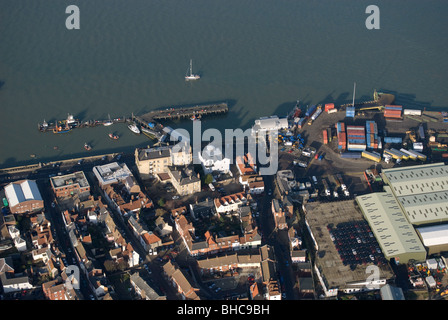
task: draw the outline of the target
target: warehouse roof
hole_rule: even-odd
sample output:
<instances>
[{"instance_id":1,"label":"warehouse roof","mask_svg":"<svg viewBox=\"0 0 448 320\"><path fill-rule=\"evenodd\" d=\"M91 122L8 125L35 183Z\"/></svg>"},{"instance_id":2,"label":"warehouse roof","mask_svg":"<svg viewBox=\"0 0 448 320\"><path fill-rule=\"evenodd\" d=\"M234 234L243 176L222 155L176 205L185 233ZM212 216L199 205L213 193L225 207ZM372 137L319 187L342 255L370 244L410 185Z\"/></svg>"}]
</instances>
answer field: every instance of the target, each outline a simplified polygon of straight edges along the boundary
<instances>
[{"instance_id":1,"label":"warehouse roof","mask_svg":"<svg viewBox=\"0 0 448 320\"><path fill-rule=\"evenodd\" d=\"M417 228L417 230L421 237L424 245L428 247L430 246L443 245L448 244L448 224L443 224L441 225L431 226L427 227L423 227Z\"/></svg>"},{"instance_id":2,"label":"warehouse roof","mask_svg":"<svg viewBox=\"0 0 448 320\"><path fill-rule=\"evenodd\" d=\"M405 254L414 254L419 255L426 254L425 249L413 227L408 221L392 192L390 186L385 186L384 189L386 192L373 193L356 197L356 200L376 237L387 259Z\"/></svg>"},{"instance_id":3,"label":"warehouse roof","mask_svg":"<svg viewBox=\"0 0 448 320\"><path fill-rule=\"evenodd\" d=\"M443 163L431 164L398 168L387 169L383 170L382 175L385 181L390 185L391 189L406 213L409 221L413 224L420 224L444 221L448 221L448 167Z\"/></svg>"},{"instance_id":4,"label":"warehouse roof","mask_svg":"<svg viewBox=\"0 0 448 320\"><path fill-rule=\"evenodd\" d=\"M26 201L35 200L42 200L42 198L38 188L36 182L32 180L24 180L20 181L11 183L5 187L5 194L8 200L9 206L14 206L18 204Z\"/></svg>"},{"instance_id":5,"label":"warehouse roof","mask_svg":"<svg viewBox=\"0 0 448 320\"><path fill-rule=\"evenodd\" d=\"M395 192L396 196L403 196L444 191L448 191L448 166L444 165L444 163L437 163L435 164L430 164L418 166L403 167L399 168L384 169L382 173Z\"/></svg>"}]
</instances>

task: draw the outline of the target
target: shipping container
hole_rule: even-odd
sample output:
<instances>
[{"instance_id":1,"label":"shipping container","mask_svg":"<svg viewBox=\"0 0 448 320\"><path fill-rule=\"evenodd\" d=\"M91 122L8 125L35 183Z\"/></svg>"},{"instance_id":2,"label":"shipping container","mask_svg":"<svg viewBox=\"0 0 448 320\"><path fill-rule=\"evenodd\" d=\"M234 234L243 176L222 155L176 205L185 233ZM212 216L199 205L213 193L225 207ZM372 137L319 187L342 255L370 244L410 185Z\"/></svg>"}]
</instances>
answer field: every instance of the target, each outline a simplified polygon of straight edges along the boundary
<instances>
[{"instance_id":1,"label":"shipping container","mask_svg":"<svg viewBox=\"0 0 448 320\"><path fill-rule=\"evenodd\" d=\"M324 144L328 144L328 135L327 130L324 129L322 133L323 133L323 142Z\"/></svg>"},{"instance_id":2,"label":"shipping container","mask_svg":"<svg viewBox=\"0 0 448 320\"><path fill-rule=\"evenodd\" d=\"M420 137L420 139L424 140L425 138L424 128L422 124L421 126L420 124L418 132Z\"/></svg>"},{"instance_id":3,"label":"shipping container","mask_svg":"<svg viewBox=\"0 0 448 320\"><path fill-rule=\"evenodd\" d=\"M443 153L442 156L444 158L448 158L448 153Z\"/></svg>"},{"instance_id":4,"label":"shipping container","mask_svg":"<svg viewBox=\"0 0 448 320\"><path fill-rule=\"evenodd\" d=\"M422 115L422 111L421 110L409 109L404 109L403 111L404 115L415 115L420 116Z\"/></svg>"},{"instance_id":5,"label":"shipping container","mask_svg":"<svg viewBox=\"0 0 448 320\"><path fill-rule=\"evenodd\" d=\"M348 144L347 147L347 151L350 151L361 152L366 150L366 145L364 144L365 145L358 144L354 145L356 144Z\"/></svg>"},{"instance_id":6,"label":"shipping container","mask_svg":"<svg viewBox=\"0 0 448 320\"><path fill-rule=\"evenodd\" d=\"M347 107L346 110L346 117L348 117L353 118L355 115L355 107Z\"/></svg>"},{"instance_id":7,"label":"shipping container","mask_svg":"<svg viewBox=\"0 0 448 320\"><path fill-rule=\"evenodd\" d=\"M409 151L403 148L402 148L398 151L400 151L405 154L409 156L407 157L412 160L417 160L417 156L415 154L408 152Z\"/></svg>"},{"instance_id":8,"label":"shipping container","mask_svg":"<svg viewBox=\"0 0 448 320\"><path fill-rule=\"evenodd\" d=\"M302 128L305 123L306 118L305 120L305 118L300 118L300 119L297 124L297 126L300 130Z\"/></svg>"},{"instance_id":9,"label":"shipping container","mask_svg":"<svg viewBox=\"0 0 448 320\"><path fill-rule=\"evenodd\" d=\"M407 151L415 155L419 160L426 161L427 158L426 155L423 154L417 151L413 150L409 150Z\"/></svg>"},{"instance_id":10,"label":"shipping container","mask_svg":"<svg viewBox=\"0 0 448 320\"><path fill-rule=\"evenodd\" d=\"M343 152L345 153L341 153L341 158L347 158L356 159L360 159L362 155L361 152Z\"/></svg>"},{"instance_id":11,"label":"shipping container","mask_svg":"<svg viewBox=\"0 0 448 320\"><path fill-rule=\"evenodd\" d=\"M311 105L313 106L309 107L305 114L306 119L307 118L310 118L314 113L317 109L317 106L315 105Z\"/></svg>"},{"instance_id":12,"label":"shipping container","mask_svg":"<svg viewBox=\"0 0 448 320\"><path fill-rule=\"evenodd\" d=\"M331 128L327 128L327 133L328 141L331 142L333 137L332 136L332 132Z\"/></svg>"},{"instance_id":13,"label":"shipping container","mask_svg":"<svg viewBox=\"0 0 448 320\"><path fill-rule=\"evenodd\" d=\"M402 106L394 105L386 105L385 108L385 110L397 110L402 111L403 107Z\"/></svg>"},{"instance_id":14,"label":"shipping container","mask_svg":"<svg viewBox=\"0 0 448 320\"><path fill-rule=\"evenodd\" d=\"M384 143L399 144L403 143L402 142L402 138L400 137L384 137Z\"/></svg>"},{"instance_id":15,"label":"shipping container","mask_svg":"<svg viewBox=\"0 0 448 320\"><path fill-rule=\"evenodd\" d=\"M335 108L334 103L328 103L330 104L325 104L325 111L328 112L331 110L333 110Z\"/></svg>"},{"instance_id":16,"label":"shipping container","mask_svg":"<svg viewBox=\"0 0 448 320\"><path fill-rule=\"evenodd\" d=\"M322 113L322 109L318 108L320 109L317 109L315 113L311 116L311 120L313 120L313 121L317 119L318 116Z\"/></svg>"},{"instance_id":17,"label":"shipping container","mask_svg":"<svg viewBox=\"0 0 448 320\"><path fill-rule=\"evenodd\" d=\"M336 108L328 110L328 114L335 113L337 112L337 109Z\"/></svg>"},{"instance_id":18,"label":"shipping container","mask_svg":"<svg viewBox=\"0 0 448 320\"><path fill-rule=\"evenodd\" d=\"M390 149L386 149L385 148L384 153L389 155L393 157L394 159L398 159L401 160L402 158L402 153L400 152L398 153Z\"/></svg>"},{"instance_id":19,"label":"shipping container","mask_svg":"<svg viewBox=\"0 0 448 320\"><path fill-rule=\"evenodd\" d=\"M423 150L423 143L419 142L415 142L417 143L413 143L413 149L417 151L422 152Z\"/></svg>"},{"instance_id":20,"label":"shipping container","mask_svg":"<svg viewBox=\"0 0 448 320\"><path fill-rule=\"evenodd\" d=\"M381 155L375 152L362 151L362 157L372 160L376 162L380 162L381 160Z\"/></svg>"}]
</instances>

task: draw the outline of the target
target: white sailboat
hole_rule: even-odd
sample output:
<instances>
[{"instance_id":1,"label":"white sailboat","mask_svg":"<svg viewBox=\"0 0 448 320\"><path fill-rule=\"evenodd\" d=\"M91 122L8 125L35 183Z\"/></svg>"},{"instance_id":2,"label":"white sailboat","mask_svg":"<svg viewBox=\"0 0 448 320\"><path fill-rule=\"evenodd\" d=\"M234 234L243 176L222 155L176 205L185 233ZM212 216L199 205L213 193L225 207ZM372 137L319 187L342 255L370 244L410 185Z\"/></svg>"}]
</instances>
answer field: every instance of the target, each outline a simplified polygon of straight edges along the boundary
<instances>
[{"instance_id":1,"label":"white sailboat","mask_svg":"<svg viewBox=\"0 0 448 320\"><path fill-rule=\"evenodd\" d=\"M113 124L113 121L111 119L109 114L108 116L108 120L103 123L104 126L109 126Z\"/></svg>"},{"instance_id":2,"label":"white sailboat","mask_svg":"<svg viewBox=\"0 0 448 320\"><path fill-rule=\"evenodd\" d=\"M185 80L188 81L193 80L197 80L201 77L199 75L195 74L193 74L192 69L192 61L190 58L190 62L189 73L187 71L187 75L185 76Z\"/></svg>"}]
</instances>

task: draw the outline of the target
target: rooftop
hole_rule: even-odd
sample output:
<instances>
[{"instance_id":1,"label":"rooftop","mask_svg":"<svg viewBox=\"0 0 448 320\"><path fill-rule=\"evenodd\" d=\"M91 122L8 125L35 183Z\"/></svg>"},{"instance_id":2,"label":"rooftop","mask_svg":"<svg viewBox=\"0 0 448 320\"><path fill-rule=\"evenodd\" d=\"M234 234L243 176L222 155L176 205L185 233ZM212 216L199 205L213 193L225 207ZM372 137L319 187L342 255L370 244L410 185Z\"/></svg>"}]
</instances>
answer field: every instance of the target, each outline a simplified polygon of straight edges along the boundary
<instances>
[{"instance_id":1,"label":"rooftop","mask_svg":"<svg viewBox=\"0 0 448 320\"><path fill-rule=\"evenodd\" d=\"M385 254L386 258L390 258L402 255L414 254L418 256L425 255L426 251L413 227L406 218L399 204L387 185L384 188L385 192L381 192L364 195L355 198L370 225L382 249Z\"/></svg>"},{"instance_id":2,"label":"rooftop","mask_svg":"<svg viewBox=\"0 0 448 320\"><path fill-rule=\"evenodd\" d=\"M42 198L38 188L36 182L32 180L23 180L15 182L8 184L5 188L5 194L8 200L9 206L14 206L20 203L31 200L42 200Z\"/></svg>"},{"instance_id":3,"label":"rooftop","mask_svg":"<svg viewBox=\"0 0 448 320\"><path fill-rule=\"evenodd\" d=\"M86 187L90 186L83 171L80 171L61 176L57 176L53 177L50 179L52 183L55 188L63 187L63 186L75 184L79 184L80 187Z\"/></svg>"},{"instance_id":4,"label":"rooftop","mask_svg":"<svg viewBox=\"0 0 448 320\"><path fill-rule=\"evenodd\" d=\"M331 238L330 233L327 227L330 225L341 225L348 222L354 222L363 221L363 216L356 208L352 200L324 203L314 202L305 204L306 218L315 241L317 244L316 264L324 278L327 288L345 288L350 284L364 282L366 279L366 268L373 263L363 265L356 265L355 267L348 265L344 265L334 243ZM381 279L387 279L392 278L393 274L388 265L378 265Z\"/></svg>"}]
</instances>

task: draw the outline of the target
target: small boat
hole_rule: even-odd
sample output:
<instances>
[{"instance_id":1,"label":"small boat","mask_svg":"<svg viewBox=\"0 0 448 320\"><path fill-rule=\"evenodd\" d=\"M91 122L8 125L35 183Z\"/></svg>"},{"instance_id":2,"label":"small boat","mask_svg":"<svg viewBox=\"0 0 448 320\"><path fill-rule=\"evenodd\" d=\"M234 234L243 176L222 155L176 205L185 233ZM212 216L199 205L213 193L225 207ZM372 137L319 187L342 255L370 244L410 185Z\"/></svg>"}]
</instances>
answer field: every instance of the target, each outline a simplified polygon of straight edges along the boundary
<instances>
[{"instance_id":1,"label":"small boat","mask_svg":"<svg viewBox=\"0 0 448 320\"><path fill-rule=\"evenodd\" d=\"M62 126L58 126L57 122L54 129L53 128L53 133L66 133L71 131L71 128L67 126L64 129Z\"/></svg>"},{"instance_id":2,"label":"small boat","mask_svg":"<svg viewBox=\"0 0 448 320\"><path fill-rule=\"evenodd\" d=\"M188 81L192 80L196 80L200 79L200 76L196 74L193 74L192 67L192 61L190 58L190 63L189 72L188 74L188 70L186 76L185 75L185 80Z\"/></svg>"},{"instance_id":3,"label":"small boat","mask_svg":"<svg viewBox=\"0 0 448 320\"><path fill-rule=\"evenodd\" d=\"M86 144L85 142L84 147L87 151L89 151L93 148L87 143Z\"/></svg>"},{"instance_id":4,"label":"small boat","mask_svg":"<svg viewBox=\"0 0 448 320\"><path fill-rule=\"evenodd\" d=\"M113 121L111 119L109 114L108 116L108 120L103 123L104 126L109 126L113 124Z\"/></svg>"},{"instance_id":5,"label":"small boat","mask_svg":"<svg viewBox=\"0 0 448 320\"><path fill-rule=\"evenodd\" d=\"M131 125L128 125L128 128L133 132L137 134L140 134L140 130L137 125L133 124L129 124Z\"/></svg>"},{"instance_id":6,"label":"small boat","mask_svg":"<svg viewBox=\"0 0 448 320\"><path fill-rule=\"evenodd\" d=\"M119 136L117 135L112 134L114 133L109 133L108 135L111 139L116 140L120 139L119 138Z\"/></svg>"}]
</instances>

